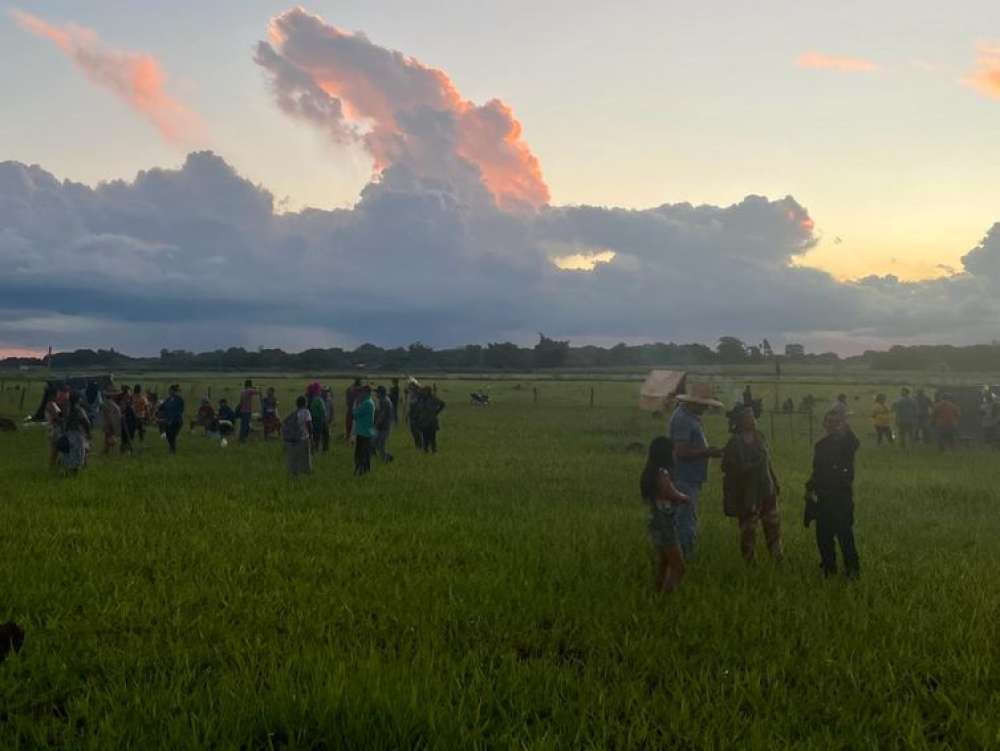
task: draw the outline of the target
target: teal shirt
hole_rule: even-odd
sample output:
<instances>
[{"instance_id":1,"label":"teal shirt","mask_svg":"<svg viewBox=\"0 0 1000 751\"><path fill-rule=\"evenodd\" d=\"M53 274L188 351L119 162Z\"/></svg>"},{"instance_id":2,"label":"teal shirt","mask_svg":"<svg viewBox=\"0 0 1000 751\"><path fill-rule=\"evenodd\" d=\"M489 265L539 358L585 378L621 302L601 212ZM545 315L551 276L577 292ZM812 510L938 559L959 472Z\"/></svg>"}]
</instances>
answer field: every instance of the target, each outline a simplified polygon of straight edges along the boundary
<instances>
[{"instance_id":1,"label":"teal shirt","mask_svg":"<svg viewBox=\"0 0 1000 751\"><path fill-rule=\"evenodd\" d=\"M369 396L357 403L353 409L353 416L355 433L359 436L371 438L375 437L376 431L374 424L375 410L375 405L371 396Z\"/></svg>"}]
</instances>

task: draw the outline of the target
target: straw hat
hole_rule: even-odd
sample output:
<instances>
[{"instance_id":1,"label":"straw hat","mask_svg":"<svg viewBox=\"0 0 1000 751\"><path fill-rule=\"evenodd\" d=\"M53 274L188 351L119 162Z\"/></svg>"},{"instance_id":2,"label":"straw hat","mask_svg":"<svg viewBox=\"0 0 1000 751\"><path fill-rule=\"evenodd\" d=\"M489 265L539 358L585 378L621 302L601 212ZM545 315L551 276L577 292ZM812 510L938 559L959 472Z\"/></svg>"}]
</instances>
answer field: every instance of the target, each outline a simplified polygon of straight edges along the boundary
<instances>
[{"instance_id":1,"label":"straw hat","mask_svg":"<svg viewBox=\"0 0 1000 751\"><path fill-rule=\"evenodd\" d=\"M714 390L710 384L704 383L697 383L693 384L689 384L685 393L676 395L676 400L683 403L693 403L713 407L724 407L723 403L714 397Z\"/></svg>"}]
</instances>

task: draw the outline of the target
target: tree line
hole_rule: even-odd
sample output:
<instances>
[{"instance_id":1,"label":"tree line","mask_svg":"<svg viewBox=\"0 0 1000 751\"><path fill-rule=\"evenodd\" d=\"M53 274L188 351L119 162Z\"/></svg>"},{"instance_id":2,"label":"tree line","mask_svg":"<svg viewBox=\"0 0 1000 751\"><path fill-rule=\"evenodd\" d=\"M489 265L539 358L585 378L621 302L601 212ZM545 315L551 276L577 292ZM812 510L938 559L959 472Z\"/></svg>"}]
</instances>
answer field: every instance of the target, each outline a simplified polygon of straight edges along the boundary
<instances>
[{"instance_id":1,"label":"tree line","mask_svg":"<svg viewBox=\"0 0 1000 751\"><path fill-rule=\"evenodd\" d=\"M314 348L291 354L277 348L248 349L235 347L198 353L182 350L161 350L158 357L133 357L111 349L85 349L55 353L49 358L8 358L0 361L0 367L50 367L60 370L84 369L131 370L288 370L380 370L396 372L425 371L523 371L558 368L677 367L794 362L833 365L840 363L862 364L878 370L937 370L980 371L1000 369L1000 343L962 347L946 346L895 346L886 351L868 351L860 356L843 359L833 352L809 354L801 344L787 344L779 355L766 340L753 345L731 336L721 337L713 348L701 343L663 343L571 346L569 341L552 339L541 333L534 347L523 347L508 341L435 349L418 341L405 347L383 348L368 342L352 350L337 348Z\"/></svg>"}]
</instances>

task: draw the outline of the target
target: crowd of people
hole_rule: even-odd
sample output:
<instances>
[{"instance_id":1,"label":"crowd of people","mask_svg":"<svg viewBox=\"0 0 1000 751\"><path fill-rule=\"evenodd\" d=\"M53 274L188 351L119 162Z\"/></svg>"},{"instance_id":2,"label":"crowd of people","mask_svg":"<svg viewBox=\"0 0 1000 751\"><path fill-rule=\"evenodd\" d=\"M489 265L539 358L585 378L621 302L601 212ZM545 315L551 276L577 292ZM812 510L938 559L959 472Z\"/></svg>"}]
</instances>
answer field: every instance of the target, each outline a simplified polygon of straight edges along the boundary
<instances>
[{"instance_id":1,"label":"crowd of people","mask_svg":"<svg viewBox=\"0 0 1000 751\"><path fill-rule=\"evenodd\" d=\"M923 389L918 389L913 396L909 388L903 387L898 399L889 406L886 394L880 393L875 397L871 415L877 445L898 443L904 448L919 443L929 444L935 443L941 451L956 448L959 438L959 429L962 411L947 391L937 391L932 400ZM994 445L996 437L996 427L1000 421L1000 404L993 395L992 390L986 387L980 400L979 409L984 442ZM846 396L840 395L837 403L843 415L847 416Z\"/></svg>"},{"instance_id":2,"label":"crowd of people","mask_svg":"<svg viewBox=\"0 0 1000 751\"><path fill-rule=\"evenodd\" d=\"M694 558L698 528L699 495L708 476L709 460L720 459L723 476L723 512L737 521L741 552L748 565L756 562L756 537L761 528L770 557L779 562L784 557L778 502L781 489L766 436L759 430L752 400L737 407L730 437L723 448L709 444L701 418L708 409L722 406L706 384L695 384L677 398L678 405L669 419L667 434L654 438L649 447L648 459L640 477L640 494L649 507L648 531L655 553L654 587L661 592L673 592L681 584L688 563ZM839 545L845 575L853 579L860 575L860 562L854 538L854 458L860 445L839 403L834 405L824 416L825 435L815 444L811 473L805 487L804 521L807 527L814 523L821 568L827 577L838 572L837 549Z\"/></svg>"},{"instance_id":3,"label":"crowd of people","mask_svg":"<svg viewBox=\"0 0 1000 751\"><path fill-rule=\"evenodd\" d=\"M146 428L155 426L173 455L185 423L186 406L179 384L172 385L163 401L138 384L118 390L92 382L78 390L64 384L48 388L44 396L44 415L47 427L50 465L75 474L87 464L97 433L104 434L103 452L133 453L145 440ZM199 430L225 447L234 433L241 444L248 442L254 429L254 417L259 411L261 432L264 441L275 439L283 444L288 472L293 476L311 473L315 454L329 452L336 419L332 387L310 382L283 419L275 388L260 390L247 378L234 408L224 396L215 407L209 397L202 397L194 418L187 422L191 433ZM402 393L398 377L392 379L390 386L368 384L357 378L345 391L344 440L353 445L354 474L361 476L371 471L373 457L385 464L393 462L389 439L404 409L416 448L436 454L439 417L446 404L436 396L436 388L423 386L412 377Z\"/></svg>"}]
</instances>

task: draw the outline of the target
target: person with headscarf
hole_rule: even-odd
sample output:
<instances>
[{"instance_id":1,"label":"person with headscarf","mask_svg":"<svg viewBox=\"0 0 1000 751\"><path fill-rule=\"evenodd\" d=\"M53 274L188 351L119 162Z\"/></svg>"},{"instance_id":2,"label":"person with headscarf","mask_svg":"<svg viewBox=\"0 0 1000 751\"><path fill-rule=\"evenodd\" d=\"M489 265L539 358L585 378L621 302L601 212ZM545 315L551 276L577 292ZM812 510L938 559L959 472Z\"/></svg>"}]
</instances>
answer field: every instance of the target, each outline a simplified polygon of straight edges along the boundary
<instances>
[{"instance_id":1,"label":"person with headscarf","mask_svg":"<svg viewBox=\"0 0 1000 751\"><path fill-rule=\"evenodd\" d=\"M752 408L743 407L737 417L735 433L725 446L722 459L724 512L728 516L737 518L739 524L741 553L748 564L755 563L756 529L762 526L768 550L774 560L781 560L783 553L778 503L779 485L772 463L769 446L764 434L758 429Z\"/></svg>"}]
</instances>

